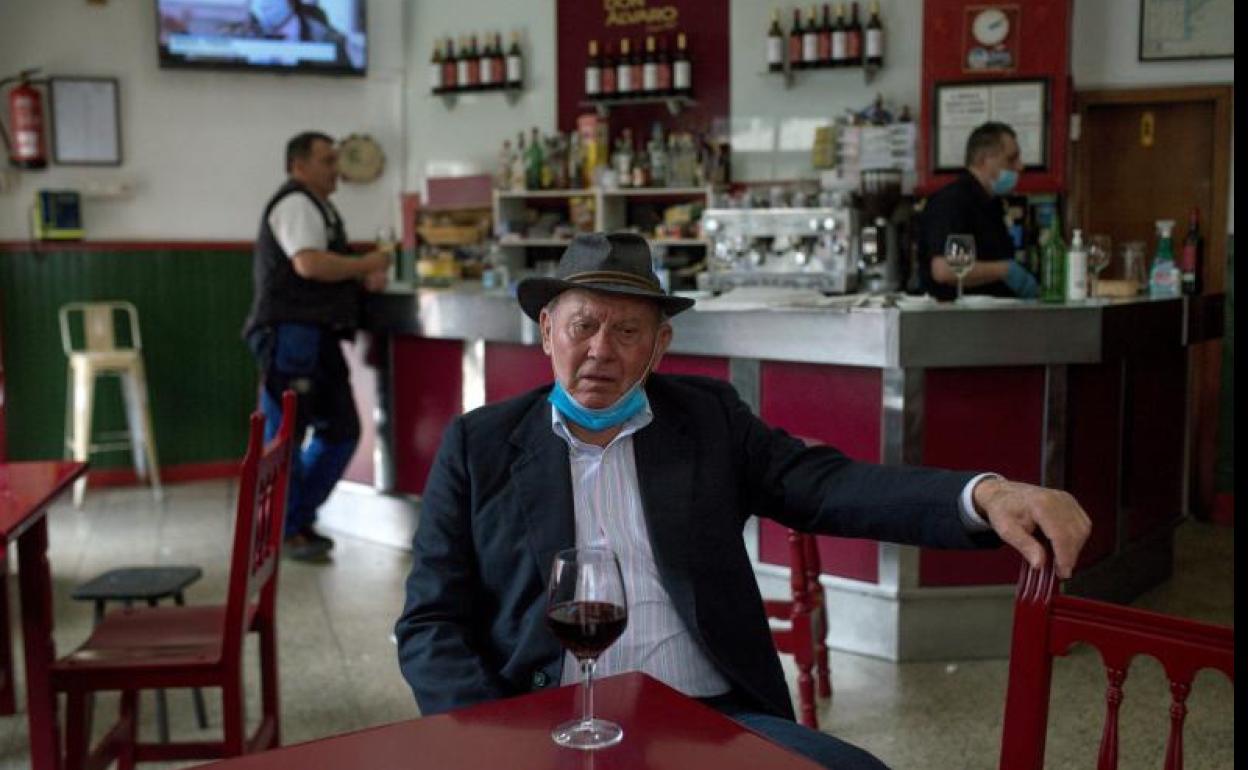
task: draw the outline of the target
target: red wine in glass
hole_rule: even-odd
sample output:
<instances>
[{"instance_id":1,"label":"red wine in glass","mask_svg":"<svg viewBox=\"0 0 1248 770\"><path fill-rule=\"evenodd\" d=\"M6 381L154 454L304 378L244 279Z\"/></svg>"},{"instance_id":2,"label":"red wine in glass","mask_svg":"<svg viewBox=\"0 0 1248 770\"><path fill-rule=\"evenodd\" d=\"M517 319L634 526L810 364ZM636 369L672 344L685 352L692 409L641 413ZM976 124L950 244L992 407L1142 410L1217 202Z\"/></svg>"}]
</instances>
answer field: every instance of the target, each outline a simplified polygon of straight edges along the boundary
<instances>
[{"instance_id":1,"label":"red wine in glass","mask_svg":"<svg viewBox=\"0 0 1248 770\"><path fill-rule=\"evenodd\" d=\"M581 547L561 551L554 557L548 589L546 622L552 633L580 663L584 682L582 717L559 725L551 731L552 739L559 745L571 748L590 750L614 745L622 740L623 730L618 724L593 716L592 684L596 658L623 634L627 621L627 603L624 582L618 559L608 547Z\"/></svg>"}]
</instances>

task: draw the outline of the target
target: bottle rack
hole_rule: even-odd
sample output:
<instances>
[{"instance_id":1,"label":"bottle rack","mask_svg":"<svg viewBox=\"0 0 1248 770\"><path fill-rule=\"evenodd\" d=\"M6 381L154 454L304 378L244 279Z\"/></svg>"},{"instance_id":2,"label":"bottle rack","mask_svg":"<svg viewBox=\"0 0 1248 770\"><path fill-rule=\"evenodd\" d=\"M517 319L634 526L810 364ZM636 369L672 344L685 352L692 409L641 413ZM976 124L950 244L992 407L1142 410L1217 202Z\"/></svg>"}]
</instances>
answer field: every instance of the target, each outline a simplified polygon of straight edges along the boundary
<instances>
[{"instance_id":1,"label":"bottle rack","mask_svg":"<svg viewBox=\"0 0 1248 770\"><path fill-rule=\"evenodd\" d=\"M599 116L607 117L612 108L628 106L654 104L665 104L671 115L676 115L683 109L694 106L698 103L689 95L661 94L640 94L624 96L598 97L586 99L580 102L581 107L596 109Z\"/></svg>"},{"instance_id":2,"label":"bottle rack","mask_svg":"<svg viewBox=\"0 0 1248 770\"><path fill-rule=\"evenodd\" d=\"M861 63L856 63L849 65L841 65L821 64L811 67L793 68L786 59L784 68L778 71L766 70L759 74L766 76L781 76L784 82L784 86L787 90L793 87L799 73L832 72L844 72L862 69L865 85L871 83L880 69L880 65Z\"/></svg>"},{"instance_id":3,"label":"bottle rack","mask_svg":"<svg viewBox=\"0 0 1248 770\"><path fill-rule=\"evenodd\" d=\"M711 187L684 187L606 188L591 187L556 190L494 190L493 195L493 217L496 227L524 206L526 201L537 200L584 198L594 198L594 229L598 231L617 230L627 227L627 208L629 200L669 200L673 202L702 200L707 207L711 200ZM570 243L570 238L550 237L524 237L508 235L498 239L499 246L516 248L563 247ZM648 238L652 244L657 245L705 248L707 242L701 238Z\"/></svg>"}]
</instances>

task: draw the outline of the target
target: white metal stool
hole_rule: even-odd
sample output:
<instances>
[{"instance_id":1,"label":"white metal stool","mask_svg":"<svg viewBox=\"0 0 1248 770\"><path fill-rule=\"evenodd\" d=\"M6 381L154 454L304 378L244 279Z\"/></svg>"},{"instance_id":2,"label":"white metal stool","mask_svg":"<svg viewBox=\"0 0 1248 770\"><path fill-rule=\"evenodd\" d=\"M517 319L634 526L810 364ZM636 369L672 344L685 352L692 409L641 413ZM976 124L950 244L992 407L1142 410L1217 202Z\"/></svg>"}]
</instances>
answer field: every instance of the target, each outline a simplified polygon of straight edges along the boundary
<instances>
[{"instance_id":1,"label":"white metal stool","mask_svg":"<svg viewBox=\"0 0 1248 770\"><path fill-rule=\"evenodd\" d=\"M142 480L149 480L156 500L161 501L162 492L149 406L137 312L133 304L121 301L69 303L59 308L59 320L62 346L68 360L67 392L65 422L65 454L79 461L86 461L90 453L130 448L137 475ZM92 442L92 424L95 382L98 376L115 376L120 379L126 410L128 430L101 434L99 443ZM86 487L85 475L74 484L73 499L75 507L81 507ZM119 347L116 333L118 319L124 319L129 346ZM75 346L72 323L81 323L81 346Z\"/></svg>"}]
</instances>

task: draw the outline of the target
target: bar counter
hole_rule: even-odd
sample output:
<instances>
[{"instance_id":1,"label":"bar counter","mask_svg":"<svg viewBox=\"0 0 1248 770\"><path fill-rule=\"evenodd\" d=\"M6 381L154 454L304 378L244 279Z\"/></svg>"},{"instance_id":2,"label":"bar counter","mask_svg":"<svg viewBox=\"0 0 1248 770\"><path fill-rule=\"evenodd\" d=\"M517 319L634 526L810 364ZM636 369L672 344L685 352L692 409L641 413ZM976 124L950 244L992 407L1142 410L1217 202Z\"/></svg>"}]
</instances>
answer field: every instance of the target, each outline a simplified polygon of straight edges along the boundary
<instances>
[{"instance_id":1,"label":"bar counter","mask_svg":"<svg viewBox=\"0 0 1248 770\"><path fill-rule=\"evenodd\" d=\"M1098 300L1061 305L1002 301L965 306L904 302L901 307L878 306L755 310L689 311L673 318L674 340L658 371L716 377L730 382L763 420L801 437L831 444L860 461L998 471L1009 478L1066 489L1077 497L1095 522L1069 592L1124 602L1167 578L1172 566L1172 528L1181 519L1186 459L1187 345L1221 330L1221 296L1186 300ZM446 424L457 414L550 382L550 365L540 348L537 329L508 294L469 283L445 290L399 285L369 299L364 322L371 343L367 369L357 347L351 363L363 415L372 406L376 444L363 453L375 462L357 473L383 491L419 495ZM821 536L820 551L831 620L829 642L837 648L898 661L1005 656L1008 652L1013 586L1022 560L1011 550L956 552ZM788 586L786 531L761 518L746 528L745 538L765 595L785 595Z\"/></svg>"}]
</instances>

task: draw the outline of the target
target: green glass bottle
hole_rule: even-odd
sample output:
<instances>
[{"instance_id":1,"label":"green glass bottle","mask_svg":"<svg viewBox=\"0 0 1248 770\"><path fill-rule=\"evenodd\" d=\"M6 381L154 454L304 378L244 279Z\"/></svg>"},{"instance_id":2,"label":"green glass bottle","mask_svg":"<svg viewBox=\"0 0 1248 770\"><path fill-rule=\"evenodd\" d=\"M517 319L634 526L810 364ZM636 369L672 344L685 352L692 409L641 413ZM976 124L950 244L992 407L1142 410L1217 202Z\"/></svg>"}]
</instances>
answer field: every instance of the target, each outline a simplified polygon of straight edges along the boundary
<instances>
[{"instance_id":1,"label":"green glass bottle","mask_svg":"<svg viewBox=\"0 0 1248 770\"><path fill-rule=\"evenodd\" d=\"M1042 239L1041 254L1042 279L1041 284L1041 301L1059 303L1066 301L1066 249L1062 234L1060 212L1055 209L1052 224Z\"/></svg>"}]
</instances>

